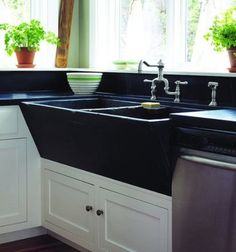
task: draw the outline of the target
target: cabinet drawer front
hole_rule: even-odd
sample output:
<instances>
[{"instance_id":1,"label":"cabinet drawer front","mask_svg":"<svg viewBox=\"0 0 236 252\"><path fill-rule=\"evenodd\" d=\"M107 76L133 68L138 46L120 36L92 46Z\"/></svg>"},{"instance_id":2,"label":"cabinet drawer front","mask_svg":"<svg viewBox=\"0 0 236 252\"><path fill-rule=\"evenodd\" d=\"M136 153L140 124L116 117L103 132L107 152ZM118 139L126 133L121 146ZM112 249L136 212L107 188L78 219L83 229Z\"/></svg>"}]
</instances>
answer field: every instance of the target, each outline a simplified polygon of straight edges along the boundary
<instances>
[{"instance_id":1,"label":"cabinet drawer front","mask_svg":"<svg viewBox=\"0 0 236 252\"><path fill-rule=\"evenodd\" d=\"M14 136L18 134L18 107L16 106L0 106L0 138L5 138L14 135Z\"/></svg>"},{"instance_id":2,"label":"cabinet drawer front","mask_svg":"<svg viewBox=\"0 0 236 252\"><path fill-rule=\"evenodd\" d=\"M100 189L99 200L100 206L104 212L104 216L98 216L100 228L100 244L101 248L116 252L126 252L130 251L135 252L168 252L168 210L142 201L113 192L104 189Z\"/></svg>"},{"instance_id":3,"label":"cabinet drawer front","mask_svg":"<svg viewBox=\"0 0 236 252\"><path fill-rule=\"evenodd\" d=\"M26 178L27 174L26 163L26 139L14 139L10 140L1 140L0 143L0 203L0 226L4 226L14 224L21 223L26 221L26 205L27 207L26 198Z\"/></svg>"},{"instance_id":4,"label":"cabinet drawer front","mask_svg":"<svg viewBox=\"0 0 236 252\"><path fill-rule=\"evenodd\" d=\"M44 212L45 220L66 230L76 235L83 240L89 241L93 239L94 230L92 218L94 214L94 205L94 190L93 185L56 173L49 171L45 171L45 186L44 199L45 207ZM86 206L92 206L93 210L86 211Z\"/></svg>"}]
</instances>

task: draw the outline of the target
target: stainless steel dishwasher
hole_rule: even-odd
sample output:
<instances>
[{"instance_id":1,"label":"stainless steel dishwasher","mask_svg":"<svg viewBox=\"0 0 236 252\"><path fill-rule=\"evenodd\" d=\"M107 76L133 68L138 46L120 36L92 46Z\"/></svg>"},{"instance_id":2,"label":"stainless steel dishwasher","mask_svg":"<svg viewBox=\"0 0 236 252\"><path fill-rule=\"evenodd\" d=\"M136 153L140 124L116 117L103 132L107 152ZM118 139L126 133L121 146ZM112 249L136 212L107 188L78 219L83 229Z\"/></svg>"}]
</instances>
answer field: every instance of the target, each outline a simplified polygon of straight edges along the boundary
<instances>
[{"instance_id":1,"label":"stainless steel dishwasher","mask_svg":"<svg viewBox=\"0 0 236 252\"><path fill-rule=\"evenodd\" d=\"M172 188L173 212L173 252L236 252L236 133L218 130L210 130L202 128L183 128L179 127L177 130L177 144L179 152L173 177Z\"/></svg>"}]
</instances>

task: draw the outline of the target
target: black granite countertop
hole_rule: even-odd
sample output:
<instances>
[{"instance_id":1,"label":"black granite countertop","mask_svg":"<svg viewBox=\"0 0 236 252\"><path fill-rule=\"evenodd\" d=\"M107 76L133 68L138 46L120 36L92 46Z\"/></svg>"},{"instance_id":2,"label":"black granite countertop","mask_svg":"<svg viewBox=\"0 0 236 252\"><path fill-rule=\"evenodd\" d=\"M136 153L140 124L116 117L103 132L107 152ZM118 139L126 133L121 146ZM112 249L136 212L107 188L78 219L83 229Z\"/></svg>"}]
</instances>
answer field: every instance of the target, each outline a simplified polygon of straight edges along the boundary
<instances>
[{"instance_id":1,"label":"black granite countertop","mask_svg":"<svg viewBox=\"0 0 236 252\"><path fill-rule=\"evenodd\" d=\"M173 122L174 122L176 126L197 127L204 128L219 130L232 131L236 131L236 107L235 109L229 108L224 109L206 110L200 111L190 112L171 114L171 118Z\"/></svg>"},{"instance_id":2,"label":"black granite countertop","mask_svg":"<svg viewBox=\"0 0 236 252\"><path fill-rule=\"evenodd\" d=\"M75 98L79 95L74 95L73 92L66 92L48 91L44 91L46 90L42 91L24 92L14 92L4 93L0 93L0 105L18 105L23 101L32 101L50 99L58 99L71 98ZM79 96L79 97L83 97L81 96Z\"/></svg>"}]
</instances>

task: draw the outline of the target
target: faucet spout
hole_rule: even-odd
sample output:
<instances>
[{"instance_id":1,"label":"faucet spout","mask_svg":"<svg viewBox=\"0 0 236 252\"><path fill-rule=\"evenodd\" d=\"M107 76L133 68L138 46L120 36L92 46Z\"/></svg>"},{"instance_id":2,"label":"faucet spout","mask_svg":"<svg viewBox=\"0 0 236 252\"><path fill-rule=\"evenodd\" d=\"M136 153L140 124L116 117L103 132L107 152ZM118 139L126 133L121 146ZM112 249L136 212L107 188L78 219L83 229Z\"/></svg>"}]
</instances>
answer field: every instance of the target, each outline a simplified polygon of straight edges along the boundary
<instances>
[{"instance_id":1,"label":"faucet spout","mask_svg":"<svg viewBox=\"0 0 236 252\"><path fill-rule=\"evenodd\" d=\"M166 94L170 94L169 91L169 83L168 79L164 78L163 70L164 68L164 64L161 59L160 59L157 65L158 69L158 74L157 83L164 83L164 90Z\"/></svg>"}]
</instances>

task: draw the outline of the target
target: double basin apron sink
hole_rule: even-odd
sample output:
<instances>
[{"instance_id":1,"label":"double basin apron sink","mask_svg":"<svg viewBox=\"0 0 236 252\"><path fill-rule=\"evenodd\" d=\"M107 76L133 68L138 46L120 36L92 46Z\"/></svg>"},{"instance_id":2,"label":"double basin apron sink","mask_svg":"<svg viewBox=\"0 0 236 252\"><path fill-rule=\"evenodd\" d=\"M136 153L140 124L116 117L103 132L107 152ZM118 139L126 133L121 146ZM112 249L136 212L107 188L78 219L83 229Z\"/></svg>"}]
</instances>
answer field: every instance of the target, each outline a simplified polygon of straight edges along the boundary
<instances>
[{"instance_id":1,"label":"double basin apron sink","mask_svg":"<svg viewBox=\"0 0 236 252\"><path fill-rule=\"evenodd\" d=\"M141 106L139 102L102 97L82 98L75 99L57 100L53 100L29 102L22 102L21 107L27 123L40 153L41 157L62 163L91 172L168 195L171 195L171 180L173 168L171 161L171 122L169 118L169 113L182 112L192 110L179 107L174 107L162 106L156 109L146 109Z\"/></svg>"}]
</instances>

